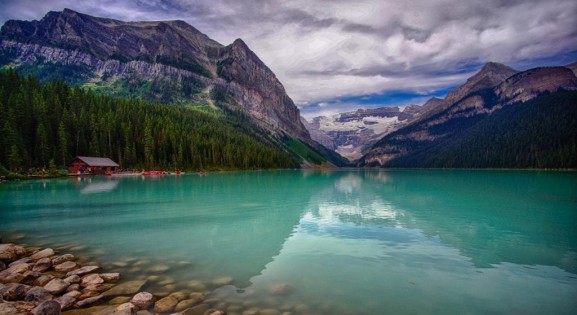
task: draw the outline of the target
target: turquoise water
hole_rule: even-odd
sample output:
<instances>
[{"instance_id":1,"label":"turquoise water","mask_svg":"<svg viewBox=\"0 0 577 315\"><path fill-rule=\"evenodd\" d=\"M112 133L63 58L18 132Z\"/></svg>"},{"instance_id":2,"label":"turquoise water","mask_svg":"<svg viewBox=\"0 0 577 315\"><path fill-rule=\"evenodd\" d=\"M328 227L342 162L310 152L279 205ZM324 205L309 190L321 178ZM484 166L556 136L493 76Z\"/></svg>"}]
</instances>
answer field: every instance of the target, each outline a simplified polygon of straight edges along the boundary
<instances>
[{"instance_id":1,"label":"turquoise water","mask_svg":"<svg viewBox=\"0 0 577 315\"><path fill-rule=\"evenodd\" d=\"M238 314L251 309L288 311L294 314L577 314L577 172L564 172L407 170L403 171L341 171L325 173L293 171L214 173L204 176L190 175L155 178L117 178L94 177L0 183L0 235L4 240L53 247L97 260L108 270L120 270L125 279L154 276L146 289L160 295L167 291L206 290L208 299L231 314ZM231 277L229 285L212 283L221 277Z\"/></svg>"}]
</instances>

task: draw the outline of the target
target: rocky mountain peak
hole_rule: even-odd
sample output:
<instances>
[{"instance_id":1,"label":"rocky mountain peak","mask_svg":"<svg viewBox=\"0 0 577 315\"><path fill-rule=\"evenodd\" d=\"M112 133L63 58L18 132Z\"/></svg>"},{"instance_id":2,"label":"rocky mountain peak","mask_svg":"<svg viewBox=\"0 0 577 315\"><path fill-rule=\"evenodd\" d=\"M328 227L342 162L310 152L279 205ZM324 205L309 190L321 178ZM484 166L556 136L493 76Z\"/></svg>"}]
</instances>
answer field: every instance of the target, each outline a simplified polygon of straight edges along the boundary
<instances>
[{"instance_id":1,"label":"rocky mountain peak","mask_svg":"<svg viewBox=\"0 0 577 315\"><path fill-rule=\"evenodd\" d=\"M467 80L465 84L450 92L445 99L447 102L452 103L461 99L467 95L473 92L488 88L491 88L496 86L511 76L517 73L518 71L503 64L492 62L488 62L474 75Z\"/></svg>"},{"instance_id":2,"label":"rocky mountain peak","mask_svg":"<svg viewBox=\"0 0 577 315\"><path fill-rule=\"evenodd\" d=\"M221 105L239 108L250 114L263 127L277 133L281 131L306 142L312 142L307 130L301 123L299 111L275 75L240 38L227 46L223 46L184 21L143 21L129 22L90 16L66 8L62 12L50 12L39 21L8 21L2 28L0 35L0 55L7 55L6 62L19 66L36 67L46 62L51 67L63 67L65 72L75 71L74 84L86 85L107 91L114 90L131 93L135 91L147 99L165 102L204 102L214 105L213 94Z\"/></svg>"}]
</instances>

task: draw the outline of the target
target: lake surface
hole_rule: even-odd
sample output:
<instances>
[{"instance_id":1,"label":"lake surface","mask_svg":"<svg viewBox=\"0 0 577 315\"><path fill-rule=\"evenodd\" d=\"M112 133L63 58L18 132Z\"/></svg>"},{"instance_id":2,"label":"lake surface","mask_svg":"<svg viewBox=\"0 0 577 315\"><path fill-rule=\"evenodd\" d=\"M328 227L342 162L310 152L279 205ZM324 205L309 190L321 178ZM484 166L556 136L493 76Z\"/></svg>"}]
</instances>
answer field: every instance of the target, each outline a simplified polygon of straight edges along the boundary
<instances>
[{"instance_id":1,"label":"lake surface","mask_svg":"<svg viewBox=\"0 0 577 315\"><path fill-rule=\"evenodd\" d=\"M151 277L147 290L160 295L170 291L207 290L206 297L231 314L257 309L274 314L270 309L297 314L577 314L577 172L399 170L395 171L343 171L327 172L280 171L212 173L207 176L189 175L154 178L118 178L92 177L0 183L0 235L2 240L56 248L79 256L87 255L104 266L107 272L120 271L125 279Z\"/></svg>"}]
</instances>

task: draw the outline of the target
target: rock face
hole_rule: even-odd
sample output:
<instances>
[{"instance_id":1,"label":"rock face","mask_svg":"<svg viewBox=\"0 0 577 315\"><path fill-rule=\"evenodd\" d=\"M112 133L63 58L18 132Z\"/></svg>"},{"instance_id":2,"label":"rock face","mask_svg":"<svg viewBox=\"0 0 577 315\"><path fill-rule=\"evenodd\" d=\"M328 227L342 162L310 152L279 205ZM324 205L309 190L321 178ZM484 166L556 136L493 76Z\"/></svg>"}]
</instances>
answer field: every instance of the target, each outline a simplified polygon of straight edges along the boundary
<instances>
[{"instance_id":1,"label":"rock face","mask_svg":"<svg viewBox=\"0 0 577 315\"><path fill-rule=\"evenodd\" d=\"M462 86L449 93L445 99L436 101L436 105L423 115L414 123L388 135L378 141L360 161L361 165L385 166L394 160L424 149L431 150L435 145L440 148L439 143L463 132L474 123L508 106L528 101L542 94L555 92L561 90L577 90L577 79L571 69L564 67L536 68L521 72L517 72L509 67L493 63L488 63Z\"/></svg>"},{"instance_id":2,"label":"rock face","mask_svg":"<svg viewBox=\"0 0 577 315\"><path fill-rule=\"evenodd\" d=\"M343 113L335 115L329 117L325 116L314 117L310 122L306 120L305 125L309 130L312 138L326 147L336 152L352 161L361 157L365 151L367 149L382 137L402 127L411 122L429 109L433 101L422 106L416 105L411 105L403 108L395 107L385 107L373 109L360 109L356 111Z\"/></svg>"},{"instance_id":3,"label":"rock face","mask_svg":"<svg viewBox=\"0 0 577 315\"><path fill-rule=\"evenodd\" d=\"M262 127L276 134L285 133L308 143L312 143L308 132L301 122L299 111L271 70L239 39L230 45L223 46L183 21L145 22L124 22L110 19L93 17L66 9L61 12L49 12L41 21L7 21L0 32L0 66L9 64L18 68L27 69L45 79L60 78L75 84L112 94L137 96L156 101L171 102L206 103L211 106L218 105L246 112ZM56 73L67 73L61 77L54 77Z\"/></svg>"}]
</instances>

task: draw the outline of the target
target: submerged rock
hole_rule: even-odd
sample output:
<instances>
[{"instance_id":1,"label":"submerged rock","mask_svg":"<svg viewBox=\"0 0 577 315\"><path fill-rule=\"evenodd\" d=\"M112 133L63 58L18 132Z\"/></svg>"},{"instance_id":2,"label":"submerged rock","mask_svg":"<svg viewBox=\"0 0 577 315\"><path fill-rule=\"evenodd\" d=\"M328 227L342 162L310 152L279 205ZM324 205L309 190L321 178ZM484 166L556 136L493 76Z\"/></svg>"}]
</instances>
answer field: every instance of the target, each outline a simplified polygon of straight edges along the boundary
<instances>
[{"instance_id":1,"label":"submerged rock","mask_svg":"<svg viewBox=\"0 0 577 315\"><path fill-rule=\"evenodd\" d=\"M234 280L232 277L226 276L224 277L218 278L212 281L212 285L213 284L216 286L223 286L227 285L232 284Z\"/></svg>"},{"instance_id":2,"label":"submerged rock","mask_svg":"<svg viewBox=\"0 0 577 315\"><path fill-rule=\"evenodd\" d=\"M154 305L154 311L159 313L170 312L174 310L176 306L179 302L177 298L173 296L169 295L169 296L163 298L157 301Z\"/></svg>"},{"instance_id":3,"label":"submerged rock","mask_svg":"<svg viewBox=\"0 0 577 315\"><path fill-rule=\"evenodd\" d=\"M135 294L145 285L147 281L145 280L132 280L134 281L129 281L122 283L103 293L104 298L105 297L125 295L131 295Z\"/></svg>"}]
</instances>

